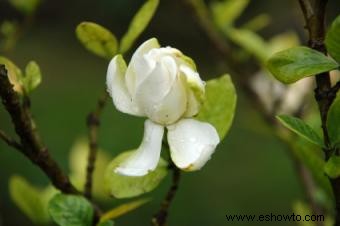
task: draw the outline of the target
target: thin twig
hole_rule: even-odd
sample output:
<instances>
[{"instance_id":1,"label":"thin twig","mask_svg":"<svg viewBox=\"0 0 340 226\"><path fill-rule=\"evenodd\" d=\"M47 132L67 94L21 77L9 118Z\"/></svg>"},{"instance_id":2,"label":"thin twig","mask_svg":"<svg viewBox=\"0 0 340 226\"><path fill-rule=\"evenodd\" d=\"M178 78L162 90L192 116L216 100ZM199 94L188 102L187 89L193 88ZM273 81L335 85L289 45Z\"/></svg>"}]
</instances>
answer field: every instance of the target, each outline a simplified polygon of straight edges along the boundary
<instances>
[{"instance_id":1,"label":"thin twig","mask_svg":"<svg viewBox=\"0 0 340 226\"><path fill-rule=\"evenodd\" d=\"M7 72L4 65L0 65L0 95L2 102L9 114L11 118L15 128L15 130L20 139L20 141L22 148L18 150L32 161L31 162L39 167L49 178L55 187L65 193L70 193L77 194L78 192L75 188L71 183L67 176L64 174L59 166L51 156L47 148L41 141L38 132L33 128L35 124L33 120L22 108L20 104L20 99L17 93L13 89L13 87L10 83L7 74Z\"/></svg>"},{"instance_id":2,"label":"thin twig","mask_svg":"<svg viewBox=\"0 0 340 226\"><path fill-rule=\"evenodd\" d=\"M0 130L0 139L1 139L10 146L11 146L21 151L22 149L22 148L21 144L9 136L3 131Z\"/></svg>"},{"instance_id":3,"label":"thin twig","mask_svg":"<svg viewBox=\"0 0 340 226\"><path fill-rule=\"evenodd\" d=\"M170 189L169 189L167 194L161 205L160 210L156 213L152 219L152 222L153 226L165 226L166 224L169 209L177 191L180 179L181 174L180 169L177 168L171 160L171 162L169 167L172 171L172 183Z\"/></svg>"},{"instance_id":4,"label":"thin twig","mask_svg":"<svg viewBox=\"0 0 340 226\"><path fill-rule=\"evenodd\" d=\"M327 0L315 0L313 6L309 0L299 0L300 6L304 15L306 22L306 27L309 32L309 37L308 46L327 55L326 49L324 44L325 32L325 16L326 10ZM336 93L339 89L339 82L332 88L331 83L330 75L329 72L318 74L315 76L316 80L315 98L318 104L320 113L321 120L325 146L324 150L327 161L330 157L332 152L334 151L331 145L327 128L327 118L329 109L336 96ZM335 179L329 178L331 183L332 188L334 193L335 201L336 218L335 222L335 226L340 226L340 177ZM311 10L306 10L307 7L312 8Z\"/></svg>"},{"instance_id":5,"label":"thin twig","mask_svg":"<svg viewBox=\"0 0 340 226\"><path fill-rule=\"evenodd\" d=\"M84 194L88 199L92 199L93 175L93 171L94 173L97 152L98 146L97 136L98 134L98 130L100 123L100 116L104 108L109 96L107 92L105 92L102 97L99 98L96 109L88 115L87 120L87 124L89 131L88 137L89 139L89 151L87 165L86 176L86 180L85 185Z\"/></svg>"}]
</instances>

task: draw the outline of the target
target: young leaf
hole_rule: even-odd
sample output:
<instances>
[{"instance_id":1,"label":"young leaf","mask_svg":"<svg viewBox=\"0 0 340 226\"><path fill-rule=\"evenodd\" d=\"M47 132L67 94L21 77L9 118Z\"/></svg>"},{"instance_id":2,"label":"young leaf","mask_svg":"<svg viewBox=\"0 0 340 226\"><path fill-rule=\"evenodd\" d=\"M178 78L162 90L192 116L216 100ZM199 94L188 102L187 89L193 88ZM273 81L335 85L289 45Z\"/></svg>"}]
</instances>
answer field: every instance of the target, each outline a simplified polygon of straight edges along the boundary
<instances>
[{"instance_id":1,"label":"young leaf","mask_svg":"<svg viewBox=\"0 0 340 226\"><path fill-rule=\"evenodd\" d=\"M41 82L41 77L42 79L40 68L38 64L34 61L30 61L27 65L25 69L25 75L22 82L26 92L29 93L35 89Z\"/></svg>"},{"instance_id":2,"label":"young leaf","mask_svg":"<svg viewBox=\"0 0 340 226\"><path fill-rule=\"evenodd\" d=\"M310 142L322 147L324 146L322 138L307 124L300 119L292 116L285 115L281 115L276 117L285 127L291 130L303 138L309 141Z\"/></svg>"},{"instance_id":3,"label":"young leaf","mask_svg":"<svg viewBox=\"0 0 340 226\"><path fill-rule=\"evenodd\" d=\"M9 186L10 194L12 199L24 214L36 224L41 225L47 224L50 220L49 215L46 209L45 201L44 197L46 197L46 192L39 189L35 187L23 178L19 176L14 176L10 178Z\"/></svg>"},{"instance_id":4,"label":"young leaf","mask_svg":"<svg viewBox=\"0 0 340 226\"><path fill-rule=\"evenodd\" d=\"M127 203L123 204L103 214L100 220L106 222L104 221L115 219L132 211L138 208L151 200L147 199L140 199Z\"/></svg>"},{"instance_id":5,"label":"young leaf","mask_svg":"<svg viewBox=\"0 0 340 226\"><path fill-rule=\"evenodd\" d=\"M76 30L76 34L81 43L83 44L86 49L98 56L110 59L117 53L118 45L116 37L107 29L102 26L92 22L82 22L77 26Z\"/></svg>"},{"instance_id":6,"label":"young leaf","mask_svg":"<svg viewBox=\"0 0 340 226\"><path fill-rule=\"evenodd\" d=\"M137 177L125 176L115 173L114 170L117 166L129 157L132 153L132 151L128 151L130 152L125 152L117 156L109 165L106 170L104 181L104 185L107 191L113 196L117 198L128 198L137 196L151 191L157 187L162 180L167 174L167 163L161 158L156 169L146 175L141 177Z\"/></svg>"},{"instance_id":7,"label":"young leaf","mask_svg":"<svg viewBox=\"0 0 340 226\"><path fill-rule=\"evenodd\" d=\"M56 223L60 226L91 226L93 219L93 210L92 206L85 198L80 196L72 195L56 194L52 199L49 204L48 212L49 212L51 216L55 223Z\"/></svg>"},{"instance_id":8,"label":"young leaf","mask_svg":"<svg viewBox=\"0 0 340 226\"><path fill-rule=\"evenodd\" d=\"M337 96L333 103L332 104L329 110L327 120L327 126L331 142L334 145L338 144L340 141L340 96Z\"/></svg>"},{"instance_id":9,"label":"young leaf","mask_svg":"<svg viewBox=\"0 0 340 226\"><path fill-rule=\"evenodd\" d=\"M229 75L224 75L219 78L208 81L206 85L206 98L200 111L198 115L197 114L197 119L211 123L216 129L219 135L221 140L225 137L231 126L233 120L236 107L237 96L235 88Z\"/></svg>"},{"instance_id":10,"label":"young leaf","mask_svg":"<svg viewBox=\"0 0 340 226\"><path fill-rule=\"evenodd\" d=\"M240 16L246 7L249 3L249 0L226 0L222 1L214 1L211 6L211 7L215 22L222 28L232 25L236 19Z\"/></svg>"},{"instance_id":11,"label":"young leaf","mask_svg":"<svg viewBox=\"0 0 340 226\"><path fill-rule=\"evenodd\" d=\"M10 60L4 57L0 56L0 64L6 65L5 66L8 72L8 76L10 83L14 86L14 90L18 93L21 94L23 93L22 86L22 80L23 76L21 71L19 67L18 67Z\"/></svg>"},{"instance_id":12,"label":"young leaf","mask_svg":"<svg viewBox=\"0 0 340 226\"><path fill-rule=\"evenodd\" d=\"M333 22L328 32L327 31L325 42L327 49L329 53L336 61L340 63L340 14Z\"/></svg>"},{"instance_id":13,"label":"young leaf","mask_svg":"<svg viewBox=\"0 0 340 226\"><path fill-rule=\"evenodd\" d=\"M26 14L30 14L34 13L41 2L41 0L9 0L9 1L12 5L14 7L19 11L22 13Z\"/></svg>"},{"instance_id":14,"label":"young leaf","mask_svg":"<svg viewBox=\"0 0 340 226\"><path fill-rule=\"evenodd\" d=\"M263 38L254 32L250 30L242 29L236 29L232 28L227 31L227 33L228 37L235 43L240 46L248 52L256 57L260 62L264 62L268 57L268 47L266 43Z\"/></svg>"},{"instance_id":15,"label":"young leaf","mask_svg":"<svg viewBox=\"0 0 340 226\"><path fill-rule=\"evenodd\" d=\"M340 177L340 156L332 156L327 162L324 168L325 173L331 178L335 179L336 178Z\"/></svg>"},{"instance_id":16,"label":"young leaf","mask_svg":"<svg viewBox=\"0 0 340 226\"><path fill-rule=\"evenodd\" d=\"M267 65L268 69L274 76L278 80L286 84L293 83L303 78L314 75L329 71L336 69L339 65L333 60L329 58L320 52L307 47L300 46L281 51L275 54L268 60Z\"/></svg>"},{"instance_id":17,"label":"young leaf","mask_svg":"<svg viewBox=\"0 0 340 226\"><path fill-rule=\"evenodd\" d=\"M147 1L139 10L135 15L132 20L126 33L122 38L120 44L120 53L124 53L128 51L134 43L136 40L145 29L151 20L156 11L157 8L159 4L159 0L147 0Z\"/></svg>"}]
</instances>

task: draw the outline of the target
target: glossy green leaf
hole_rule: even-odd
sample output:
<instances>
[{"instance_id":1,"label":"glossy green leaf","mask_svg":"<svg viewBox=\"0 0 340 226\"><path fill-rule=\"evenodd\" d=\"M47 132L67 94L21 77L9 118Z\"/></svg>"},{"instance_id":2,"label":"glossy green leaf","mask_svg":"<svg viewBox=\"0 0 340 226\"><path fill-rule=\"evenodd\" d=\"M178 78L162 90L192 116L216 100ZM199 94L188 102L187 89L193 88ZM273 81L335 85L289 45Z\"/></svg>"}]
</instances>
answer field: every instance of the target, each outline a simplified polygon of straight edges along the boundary
<instances>
[{"instance_id":1,"label":"glossy green leaf","mask_svg":"<svg viewBox=\"0 0 340 226\"><path fill-rule=\"evenodd\" d=\"M324 169L325 172L329 177L334 179L340 177L340 156L332 156L327 162Z\"/></svg>"},{"instance_id":2,"label":"glossy green leaf","mask_svg":"<svg viewBox=\"0 0 340 226\"><path fill-rule=\"evenodd\" d=\"M42 0L9 0L9 1L12 5L14 7L19 11L25 14L30 14L34 13L39 5L40 5L41 1Z\"/></svg>"},{"instance_id":3,"label":"glossy green leaf","mask_svg":"<svg viewBox=\"0 0 340 226\"><path fill-rule=\"evenodd\" d=\"M326 35L325 43L329 54L338 62L340 63L340 14L333 22L329 30Z\"/></svg>"},{"instance_id":4,"label":"glossy green leaf","mask_svg":"<svg viewBox=\"0 0 340 226\"><path fill-rule=\"evenodd\" d=\"M219 135L221 140L225 137L231 126L233 120L236 107L237 96L235 88L231 79L229 75L224 75L219 78L208 81L206 85L206 98L200 111L197 117L197 119L211 123L216 129Z\"/></svg>"},{"instance_id":5,"label":"glossy green leaf","mask_svg":"<svg viewBox=\"0 0 340 226\"><path fill-rule=\"evenodd\" d=\"M49 204L48 211L54 222L60 226L92 226L93 218L93 208L91 204L85 198L81 196L72 195L56 194L51 200Z\"/></svg>"},{"instance_id":6,"label":"glossy green leaf","mask_svg":"<svg viewBox=\"0 0 340 226\"><path fill-rule=\"evenodd\" d=\"M76 34L81 43L83 44L86 49L98 56L110 59L117 53L118 43L116 37L109 30L98 24L91 22L82 22L77 26L76 30Z\"/></svg>"},{"instance_id":7,"label":"glossy green leaf","mask_svg":"<svg viewBox=\"0 0 340 226\"><path fill-rule=\"evenodd\" d=\"M329 71L336 69L339 65L335 61L321 53L308 47L295 47L281 51L275 54L268 60L267 65L268 69L274 76L278 80L286 84L293 83L303 78L314 75Z\"/></svg>"},{"instance_id":8,"label":"glossy green leaf","mask_svg":"<svg viewBox=\"0 0 340 226\"><path fill-rule=\"evenodd\" d=\"M96 225L98 226L114 226L114 222L110 220L108 221L106 221L100 222Z\"/></svg>"},{"instance_id":9,"label":"glossy green leaf","mask_svg":"<svg viewBox=\"0 0 340 226\"><path fill-rule=\"evenodd\" d=\"M301 137L309 141L310 142L322 147L324 146L322 138L313 130L310 126L300 119L292 116L284 115L279 115L281 116L277 116L277 118L284 126L297 134Z\"/></svg>"},{"instance_id":10,"label":"glossy green leaf","mask_svg":"<svg viewBox=\"0 0 340 226\"><path fill-rule=\"evenodd\" d=\"M22 80L23 76L21 71L19 67L18 67L10 60L4 57L0 56L0 64L6 65L5 66L8 73L8 77L10 82L14 87L14 90L19 93L21 94L23 93L22 84Z\"/></svg>"},{"instance_id":11,"label":"glossy green leaf","mask_svg":"<svg viewBox=\"0 0 340 226\"><path fill-rule=\"evenodd\" d=\"M30 93L32 91L37 87L38 87L41 82L42 78L40 68L38 64L34 61L32 61L28 63L25 69L25 75L23 78L22 82L26 92Z\"/></svg>"},{"instance_id":12,"label":"glossy green leaf","mask_svg":"<svg viewBox=\"0 0 340 226\"><path fill-rule=\"evenodd\" d=\"M120 53L124 53L128 51L132 46L136 40L145 29L151 20L156 11L157 8L159 4L159 0L147 0L144 4L135 15L132 20L126 33L122 38L120 44Z\"/></svg>"},{"instance_id":13,"label":"glossy green leaf","mask_svg":"<svg viewBox=\"0 0 340 226\"><path fill-rule=\"evenodd\" d=\"M11 198L14 202L25 215L36 224L40 225L49 223L50 219L49 215L47 211L46 201L47 197L51 190L47 191L42 190L33 186L25 179L19 176L13 176L10 180L9 187Z\"/></svg>"},{"instance_id":14,"label":"glossy green leaf","mask_svg":"<svg viewBox=\"0 0 340 226\"><path fill-rule=\"evenodd\" d=\"M329 134L330 139L332 144L335 145L339 144L340 140L340 96L337 96L333 103L332 104L329 110L327 120L327 126Z\"/></svg>"},{"instance_id":15,"label":"glossy green leaf","mask_svg":"<svg viewBox=\"0 0 340 226\"><path fill-rule=\"evenodd\" d=\"M151 200L147 199L140 199L127 203L123 204L110 210L102 215L101 220L105 222L105 221L115 219L128 213L140 207Z\"/></svg>"},{"instance_id":16,"label":"glossy green leaf","mask_svg":"<svg viewBox=\"0 0 340 226\"><path fill-rule=\"evenodd\" d=\"M140 177L123 176L114 172L114 169L118 167L118 165L128 158L132 154L132 150L128 152L125 152L119 155L114 159L112 161L109 165L106 170L104 182L106 190L110 194L114 197L119 198L125 198L134 197L151 191L157 187L167 174L167 163L161 158L156 169L144 176Z\"/></svg>"},{"instance_id":17,"label":"glossy green leaf","mask_svg":"<svg viewBox=\"0 0 340 226\"><path fill-rule=\"evenodd\" d=\"M217 25L223 28L224 27L232 25L235 21L242 13L246 7L249 3L249 0L226 0L222 1L214 1L211 6L212 11L214 19Z\"/></svg>"}]
</instances>

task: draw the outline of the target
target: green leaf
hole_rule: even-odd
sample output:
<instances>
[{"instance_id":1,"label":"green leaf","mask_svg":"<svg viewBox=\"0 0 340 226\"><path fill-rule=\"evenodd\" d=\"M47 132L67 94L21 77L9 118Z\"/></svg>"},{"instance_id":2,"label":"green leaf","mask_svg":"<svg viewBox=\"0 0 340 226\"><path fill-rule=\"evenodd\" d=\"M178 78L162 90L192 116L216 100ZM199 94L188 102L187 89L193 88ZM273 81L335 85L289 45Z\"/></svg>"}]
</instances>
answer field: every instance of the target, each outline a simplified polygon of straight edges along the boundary
<instances>
[{"instance_id":1,"label":"green leaf","mask_svg":"<svg viewBox=\"0 0 340 226\"><path fill-rule=\"evenodd\" d=\"M36 224L45 224L49 223L50 219L49 215L46 208L46 199L45 199L47 192L44 191L37 188L32 185L25 179L19 176L12 176L10 180L9 185L10 194L11 198L23 213Z\"/></svg>"},{"instance_id":2,"label":"green leaf","mask_svg":"<svg viewBox=\"0 0 340 226\"><path fill-rule=\"evenodd\" d=\"M10 83L14 86L14 90L20 94L24 93L23 92L22 87L22 82L23 76L21 71L19 67L18 67L10 60L4 57L0 56L0 64L6 65L5 66L8 72L8 76Z\"/></svg>"},{"instance_id":3,"label":"green leaf","mask_svg":"<svg viewBox=\"0 0 340 226\"><path fill-rule=\"evenodd\" d=\"M37 87L38 87L41 82L42 77L39 65L34 61L30 61L27 65L25 69L25 75L22 82L26 92L29 93L35 89Z\"/></svg>"},{"instance_id":4,"label":"green leaf","mask_svg":"<svg viewBox=\"0 0 340 226\"><path fill-rule=\"evenodd\" d=\"M151 20L156 11L157 8L159 4L159 0L147 0L147 1L139 10L135 15L132 20L126 33L122 38L120 44L120 53L124 53L128 51L132 46L136 40L145 29Z\"/></svg>"},{"instance_id":5,"label":"green leaf","mask_svg":"<svg viewBox=\"0 0 340 226\"><path fill-rule=\"evenodd\" d=\"M333 195L331 186L330 185L329 180L323 171L324 171L325 161L323 158L323 153L318 146L316 146L303 138L299 136L294 139L291 139L287 142L291 143L291 150L295 157L297 159L302 162L311 173L316 183L320 190L323 194L331 199L332 195Z\"/></svg>"},{"instance_id":6,"label":"green leaf","mask_svg":"<svg viewBox=\"0 0 340 226\"><path fill-rule=\"evenodd\" d=\"M82 22L77 26L76 30L76 34L81 43L83 44L86 49L98 56L110 59L117 53L118 43L116 37L107 29L102 26L92 22Z\"/></svg>"},{"instance_id":7,"label":"green leaf","mask_svg":"<svg viewBox=\"0 0 340 226\"><path fill-rule=\"evenodd\" d=\"M270 17L268 14L264 14L264 13L256 16L244 24L243 24L242 28L244 29L254 31L252 32L258 31L268 26L270 23L271 18Z\"/></svg>"},{"instance_id":8,"label":"green leaf","mask_svg":"<svg viewBox=\"0 0 340 226\"><path fill-rule=\"evenodd\" d=\"M329 110L327 120L327 126L331 142L333 145L337 145L340 141L340 96L337 96L335 100L333 102Z\"/></svg>"},{"instance_id":9,"label":"green leaf","mask_svg":"<svg viewBox=\"0 0 340 226\"><path fill-rule=\"evenodd\" d=\"M200 111L197 117L197 119L211 123L216 129L219 135L221 140L225 137L231 126L233 120L236 107L237 96L235 88L229 75L224 75L219 78L208 81L206 85L206 98Z\"/></svg>"},{"instance_id":10,"label":"green leaf","mask_svg":"<svg viewBox=\"0 0 340 226\"><path fill-rule=\"evenodd\" d=\"M78 138L73 145L70 151L69 161L71 174L70 175L71 180L78 190L82 191L85 183L86 177L87 159L89 151L89 146L88 139L84 138ZM108 195L106 194L102 184L103 183L105 171L112 157L103 150L99 149L97 153L93 175L93 196L97 199L104 200L108 198Z\"/></svg>"},{"instance_id":11,"label":"green leaf","mask_svg":"<svg viewBox=\"0 0 340 226\"><path fill-rule=\"evenodd\" d=\"M261 63L264 63L265 61L268 57L268 47L266 43L263 38L254 32L250 30L242 29L237 29L231 28L226 31L226 35L235 43L240 46L245 50L256 57Z\"/></svg>"},{"instance_id":12,"label":"green leaf","mask_svg":"<svg viewBox=\"0 0 340 226\"><path fill-rule=\"evenodd\" d=\"M302 216L309 216L313 215L313 211L311 210L310 206L301 201L297 201L293 204L293 208L292 208L294 213L299 215ZM317 226L317 224L315 222L311 221L304 221L302 217L302 220L297 222L297 225L300 226Z\"/></svg>"},{"instance_id":13,"label":"green leaf","mask_svg":"<svg viewBox=\"0 0 340 226\"><path fill-rule=\"evenodd\" d=\"M112 161L107 168L104 181L104 185L107 191L113 196L117 198L128 198L137 196L151 191L157 187L167 174L167 163L161 158L156 169L144 176L140 177L123 176L114 172L114 169L118 167L118 165L127 159L134 151L129 151L123 153L119 155L114 159Z\"/></svg>"},{"instance_id":14,"label":"green leaf","mask_svg":"<svg viewBox=\"0 0 340 226\"><path fill-rule=\"evenodd\" d=\"M138 208L151 200L147 199L140 199L127 203L123 204L103 214L101 218L101 221L105 221L104 222L108 220L115 219L132 211Z\"/></svg>"},{"instance_id":15,"label":"green leaf","mask_svg":"<svg viewBox=\"0 0 340 226\"><path fill-rule=\"evenodd\" d=\"M218 26L222 28L232 25L235 21L242 13L249 3L249 0L225 0L223 1L215 1L211 4L211 8L213 15L215 21Z\"/></svg>"},{"instance_id":16,"label":"green leaf","mask_svg":"<svg viewBox=\"0 0 340 226\"><path fill-rule=\"evenodd\" d=\"M33 14L36 10L39 5L40 5L41 1L42 0L9 0L9 1L12 5L14 7L19 11L22 13L27 14Z\"/></svg>"},{"instance_id":17,"label":"green leaf","mask_svg":"<svg viewBox=\"0 0 340 226\"><path fill-rule=\"evenodd\" d=\"M114 226L114 222L110 220L108 221L106 221L100 222L96 225L98 226Z\"/></svg>"},{"instance_id":18,"label":"green leaf","mask_svg":"<svg viewBox=\"0 0 340 226\"><path fill-rule=\"evenodd\" d=\"M285 115L281 115L276 117L284 126L310 142L315 144L321 147L324 147L323 141L321 137L307 124L300 119L292 116Z\"/></svg>"},{"instance_id":19,"label":"green leaf","mask_svg":"<svg viewBox=\"0 0 340 226\"><path fill-rule=\"evenodd\" d=\"M56 223L60 226L91 226L93 221L93 210L92 206L85 198L81 196L72 195L56 194L52 199L49 204L48 210L51 216L55 223Z\"/></svg>"},{"instance_id":20,"label":"green leaf","mask_svg":"<svg viewBox=\"0 0 340 226\"><path fill-rule=\"evenodd\" d=\"M329 53L336 61L340 63L340 14L333 22L328 32L327 32L325 41L326 47Z\"/></svg>"},{"instance_id":21,"label":"green leaf","mask_svg":"<svg viewBox=\"0 0 340 226\"><path fill-rule=\"evenodd\" d=\"M340 156L332 156L327 162L324 168L325 173L331 178L335 179L336 178L340 177Z\"/></svg>"},{"instance_id":22,"label":"green leaf","mask_svg":"<svg viewBox=\"0 0 340 226\"><path fill-rule=\"evenodd\" d=\"M329 71L336 69L339 65L335 61L321 53L317 51L310 48L299 46L301 47L295 47L281 51L275 54L268 60L267 65L268 69L274 76L278 80L286 84L293 83L303 78L314 75Z\"/></svg>"}]
</instances>

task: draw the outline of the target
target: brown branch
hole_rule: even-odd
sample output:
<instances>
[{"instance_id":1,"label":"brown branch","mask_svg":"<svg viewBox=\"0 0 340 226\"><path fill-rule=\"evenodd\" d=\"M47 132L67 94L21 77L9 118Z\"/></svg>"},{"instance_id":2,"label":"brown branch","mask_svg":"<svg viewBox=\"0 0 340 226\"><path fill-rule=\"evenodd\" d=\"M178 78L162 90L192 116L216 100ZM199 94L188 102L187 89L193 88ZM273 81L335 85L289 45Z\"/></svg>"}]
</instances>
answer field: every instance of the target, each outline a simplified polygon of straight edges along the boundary
<instances>
[{"instance_id":1,"label":"brown branch","mask_svg":"<svg viewBox=\"0 0 340 226\"><path fill-rule=\"evenodd\" d=\"M325 32L325 16L326 10L327 0L315 0L314 5L308 0L299 0L300 6L304 15L306 23L306 27L309 32L309 39L308 46L327 55L327 52L324 44ZM333 88L331 85L330 73L326 72L327 73L316 74L316 81L315 98L318 104L321 120L325 146L324 150L326 159L327 160L331 157L331 153L335 151L331 145L327 128L327 118L329 109L331 105L334 100L339 87L338 82ZM335 199L335 207L336 215L335 226L340 226L340 177L335 179L329 178L331 183Z\"/></svg>"},{"instance_id":2,"label":"brown branch","mask_svg":"<svg viewBox=\"0 0 340 226\"><path fill-rule=\"evenodd\" d=\"M19 149L20 152L30 159L32 163L38 166L46 175L50 179L54 186L63 192L77 194L78 192L71 183L66 175L62 171L58 164L57 164L41 141L38 133L35 129L35 124L32 118L23 109L20 104L20 99L18 95L14 90L8 79L7 72L4 65L0 65L0 95L2 102L9 114L11 118L17 134L19 136L22 149Z\"/></svg>"},{"instance_id":3,"label":"brown branch","mask_svg":"<svg viewBox=\"0 0 340 226\"><path fill-rule=\"evenodd\" d=\"M104 108L109 96L107 92L104 93L104 94L98 101L96 109L88 115L87 120L87 124L89 131L88 137L89 139L89 150L86 175L86 179L84 193L85 197L89 199L93 198L92 197L93 178L93 174L95 167L96 158L98 146L97 142L97 138L98 130L100 123L100 116Z\"/></svg>"},{"instance_id":4,"label":"brown branch","mask_svg":"<svg viewBox=\"0 0 340 226\"><path fill-rule=\"evenodd\" d=\"M2 139L6 144L7 142L7 145L14 147L16 149L21 150L23 149L20 143L15 140L7 135L5 132L0 130L0 139Z\"/></svg>"},{"instance_id":5,"label":"brown branch","mask_svg":"<svg viewBox=\"0 0 340 226\"><path fill-rule=\"evenodd\" d=\"M160 210L156 213L152 219L152 222L153 226L165 226L166 224L169 209L172 202L176 194L178 187L180 179L181 174L180 169L177 168L171 160L169 168L170 169L172 170L172 183L170 188L166 196L161 205Z\"/></svg>"}]
</instances>

